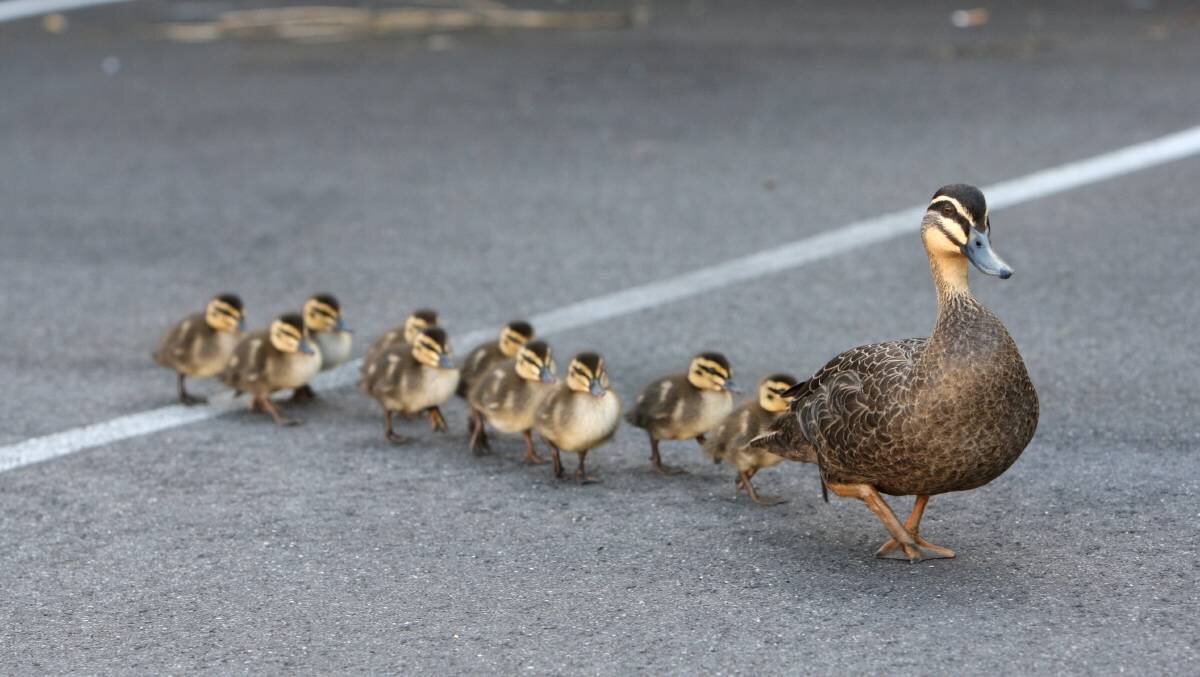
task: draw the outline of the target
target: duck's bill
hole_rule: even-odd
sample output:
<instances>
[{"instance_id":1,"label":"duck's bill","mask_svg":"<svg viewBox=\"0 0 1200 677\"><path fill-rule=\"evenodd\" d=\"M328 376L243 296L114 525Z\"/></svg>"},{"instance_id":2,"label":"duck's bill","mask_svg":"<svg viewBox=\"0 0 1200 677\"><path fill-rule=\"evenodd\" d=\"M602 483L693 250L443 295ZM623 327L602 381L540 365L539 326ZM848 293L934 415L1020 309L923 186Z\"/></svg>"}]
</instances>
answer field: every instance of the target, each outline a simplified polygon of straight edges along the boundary
<instances>
[{"instance_id":1,"label":"duck's bill","mask_svg":"<svg viewBox=\"0 0 1200 677\"><path fill-rule=\"evenodd\" d=\"M600 381L595 379L592 379L589 384L589 388L590 392L593 396L599 397L603 395L605 391L604 387Z\"/></svg>"},{"instance_id":2,"label":"duck's bill","mask_svg":"<svg viewBox=\"0 0 1200 677\"><path fill-rule=\"evenodd\" d=\"M352 332L347 326L344 320L339 316L336 321L334 329L339 332Z\"/></svg>"},{"instance_id":3,"label":"duck's bill","mask_svg":"<svg viewBox=\"0 0 1200 677\"><path fill-rule=\"evenodd\" d=\"M547 368L542 368L539 372L539 378L541 382L546 383L552 383L555 379L553 373Z\"/></svg>"},{"instance_id":4,"label":"duck's bill","mask_svg":"<svg viewBox=\"0 0 1200 677\"><path fill-rule=\"evenodd\" d=\"M246 321L244 317L238 318L237 329L239 331L246 331Z\"/></svg>"},{"instance_id":5,"label":"duck's bill","mask_svg":"<svg viewBox=\"0 0 1200 677\"><path fill-rule=\"evenodd\" d=\"M983 273L1006 279L1013 275L1013 269L995 253L986 234L972 229L971 237L963 248L963 253L974 266Z\"/></svg>"},{"instance_id":6,"label":"duck's bill","mask_svg":"<svg viewBox=\"0 0 1200 677\"><path fill-rule=\"evenodd\" d=\"M298 350L302 353L312 355L316 353L309 341L305 340L301 340L298 345Z\"/></svg>"},{"instance_id":7,"label":"duck's bill","mask_svg":"<svg viewBox=\"0 0 1200 677\"><path fill-rule=\"evenodd\" d=\"M740 386L732 380L726 380L724 383L724 389L734 394L741 394L744 392Z\"/></svg>"},{"instance_id":8,"label":"duck's bill","mask_svg":"<svg viewBox=\"0 0 1200 677\"><path fill-rule=\"evenodd\" d=\"M453 364L449 356L444 354L439 356L438 364L440 368L448 369L452 368Z\"/></svg>"}]
</instances>

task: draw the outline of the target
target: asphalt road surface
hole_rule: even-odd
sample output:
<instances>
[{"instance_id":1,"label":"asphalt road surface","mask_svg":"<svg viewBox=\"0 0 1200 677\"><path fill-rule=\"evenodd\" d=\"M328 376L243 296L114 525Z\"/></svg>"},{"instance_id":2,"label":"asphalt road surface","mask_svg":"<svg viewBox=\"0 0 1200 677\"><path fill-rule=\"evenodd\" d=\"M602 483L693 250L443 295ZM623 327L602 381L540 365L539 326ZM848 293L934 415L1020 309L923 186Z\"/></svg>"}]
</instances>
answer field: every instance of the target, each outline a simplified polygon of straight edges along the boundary
<instances>
[{"instance_id":1,"label":"asphalt road surface","mask_svg":"<svg viewBox=\"0 0 1200 677\"><path fill-rule=\"evenodd\" d=\"M478 461L467 450L461 404L449 406L450 435L407 424L416 442L400 449L384 443L376 406L351 388L324 391L296 429L244 412L121 441L0 474L0 673L68 672L743 673L1157 673L1186 671L1200 659L1200 436L1195 425L1200 337L1199 159L1193 157L993 212L994 246L1018 271L1009 282L973 275L974 291L1004 319L1022 350L1043 403L1039 434L1013 469L983 489L933 499L922 531L960 557L911 565L871 557L886 533L860 502L822 502L814 467L789 463L759 474L759 490L791 499L768 510L735 495L731 470L704 461L692 443L664 443L665 459L691 472L668 480L650 473L644 437L627 427L589 459L604 483L580 488L518 463L520 439L497 438L498 455ZM173 403L173 378L147 358L162 328L221 289L241 292L257 325L317 290L334 291L364 341L420 306L438 307L452 336L741 256L925 201L944 182L993 183L1200 125L1200 13L1183 3L1057 3L1053 9L998 2L985 26L958 30L948 20L955 3L878 3L831 9L815 3L656 3L649 27L605 32L467 33L309 45L269 41L168 42L153 30L158 22L215 15L228 4L138 2L73 13L66 33L48 34L37 20L0 24L0 384L0 446ZM724 350L744 383L781 369L805 377L840 350L866 342L929 333L935 304L920 242L912 234L698 296L549 336L560 359L587 347L603 352L625 403L653 376L682 368L699 349Z\"/></svg>"}]
</instances>

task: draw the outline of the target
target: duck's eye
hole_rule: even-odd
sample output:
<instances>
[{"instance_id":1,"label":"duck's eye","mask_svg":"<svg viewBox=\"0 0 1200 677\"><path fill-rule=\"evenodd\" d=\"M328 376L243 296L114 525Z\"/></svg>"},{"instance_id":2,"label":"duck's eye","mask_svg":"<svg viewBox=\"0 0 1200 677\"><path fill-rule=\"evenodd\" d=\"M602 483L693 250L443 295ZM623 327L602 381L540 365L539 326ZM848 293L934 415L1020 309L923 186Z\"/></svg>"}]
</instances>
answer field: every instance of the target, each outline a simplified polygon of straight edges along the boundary
<instances>
[{"instance_id":1,"label":"duck's eye","mask_svg":"<svg viewBox=\"0 0 1200 677\"><path fill-rule=\"evenodd\" d=\"M953 215L954 209L952 205L948 204L942 204L941 211L944 215L949 216Z\"/></svg>"}]
</instances>

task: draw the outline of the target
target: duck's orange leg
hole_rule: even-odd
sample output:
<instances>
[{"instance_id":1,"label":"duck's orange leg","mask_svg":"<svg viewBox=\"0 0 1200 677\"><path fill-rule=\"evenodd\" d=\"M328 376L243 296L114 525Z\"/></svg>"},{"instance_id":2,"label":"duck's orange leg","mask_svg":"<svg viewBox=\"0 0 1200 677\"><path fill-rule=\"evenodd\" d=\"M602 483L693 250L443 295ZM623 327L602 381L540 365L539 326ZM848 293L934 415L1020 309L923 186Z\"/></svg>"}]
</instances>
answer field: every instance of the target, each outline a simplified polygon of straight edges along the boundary
<instances>
[{"instance_id":1,"label":"duck's orange leg","mask_svg":"<svg viewBox=\"0 0 1200 677\"><path fill-rule=\"evenodd\" d=\"M839 496L861 499L880 520L891 535L896 545L891 547L888 552L898 546L903 552L903 557L895 557L899 559L906 559L912 563L934 558L953 557L953 552L937 546L930 547L923 540L919 541L898 519L895 514L873 486L866 484L847 484L827 483L828 488ZM918 513L917 518L918 523L920 518Z\"/></svg>"},{"instance_id":2,"label":"duck's orange leg","mask_svg":"<svg viewBox=\"0 0 1200 677\"><path fill-rule=\"evenodd\" d=\"M929 495L918 495L913 508L904 525L905 530L910 534L917 545L931 554L925 558L955 558L954 551L928 542L919 535L919 526L927 503L929 499ZM901 554L898 550L899 544L895 538L891 538L877 550L876 557L883 558L902 559Z\"/></svg>"}]
</instances>

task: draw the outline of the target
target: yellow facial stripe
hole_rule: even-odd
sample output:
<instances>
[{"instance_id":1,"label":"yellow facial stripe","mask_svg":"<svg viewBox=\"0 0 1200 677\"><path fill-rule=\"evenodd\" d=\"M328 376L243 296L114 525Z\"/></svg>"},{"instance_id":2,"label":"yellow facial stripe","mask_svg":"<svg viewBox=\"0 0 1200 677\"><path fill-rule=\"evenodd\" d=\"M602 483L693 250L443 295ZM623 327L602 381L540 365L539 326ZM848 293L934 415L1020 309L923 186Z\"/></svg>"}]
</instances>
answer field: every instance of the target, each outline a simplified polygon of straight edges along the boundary
<instances>
[{"instance_id":1,"label":"yellow facial stripe","mask_svg":"<svg viewBox=\"0 0 1200 677\"><path fill-rule=\"evenodd\" d=\"M976 226L975 222L968 210L966 210L962 203L953 197L945 196L939 196L932 200L928 208L931 209L940 204L947 203L951 205L959 215L963 217L972 227Z\"/></svg>"},{"instance_id":2,"label":"yellow facial stripe","mask_svg":"<svg viewBox=\"0 0 1200 677\"><path fill-rule=\"evenodd\" d=\"M305 309L306 313L315 313L323 315L330 318L335 318L340 314L339 311L328 305L314 299L315 300L309 300Z\"/></svg>"},{"instance_id":3,"label":"yellow facial stripe","mask_svg":"<svg viewBox=\"0 0 1200 677\"><path fill-rule=\"evenodd\" d=\"M222 301L217 300L211 303L211 308L216 311L236 318L241 317L241 312L234 307Z\"/></svg>"},{"instance_id":4,"label":"yellow facial stripe","mask_svg":"<svg viewBox=\"0 0 1200 677\"><path fill-rule=\"evenodd\" d=\"M720 377L725 379L729 378L729 372L721 365L713 361L702 358L698 358L694 361L694 365L701 370L710 370Z\"/></svg>"},{"instance_id":5,"label":"yellow facial stripe","mask_svg":"<svg viewBox=\"0 0 1200 677\"><path fill-rule=\"evenodd\" d=\"M272 327L272 333L285 336L289 338L297 341L301 340L302 334L289 324L282 322L275 322Z\"/></svg>"}]
</instances>

